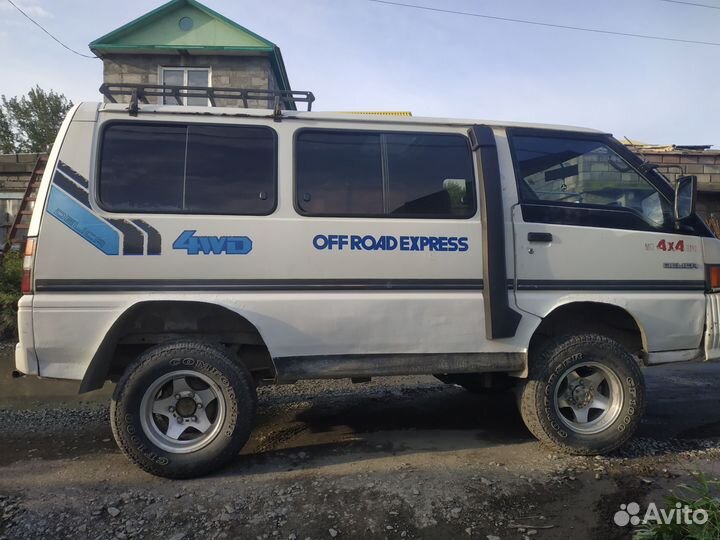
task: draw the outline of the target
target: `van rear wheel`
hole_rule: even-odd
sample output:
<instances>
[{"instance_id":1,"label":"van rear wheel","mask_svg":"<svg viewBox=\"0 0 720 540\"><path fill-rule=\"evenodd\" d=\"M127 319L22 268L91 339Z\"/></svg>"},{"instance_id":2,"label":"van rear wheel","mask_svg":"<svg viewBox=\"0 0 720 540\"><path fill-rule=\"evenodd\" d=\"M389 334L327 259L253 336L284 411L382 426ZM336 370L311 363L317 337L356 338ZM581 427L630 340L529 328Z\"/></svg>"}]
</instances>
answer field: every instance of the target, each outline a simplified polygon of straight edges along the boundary
<instances>
[{"instance_id":1,"label":"van rear wheel","mask_svg":"<svg viewBox=\"0 0 720 540\"><path fill-rule=\"evenodd\" d=\"M188 478L202 475L222 467L236 456L249 437L254 417L257 399L254 382L246 367L233 359L222 348L201 342L183 341L156 346L145 351L126 372L117 385L111 403L111 425L117 444L126 456L145 471L155 475L172 478Z\"/></svg>"},{"instance_id":2,"label":"van rear wheel","mask_svg":"<svg viewBox=\"0 0 720 540\"><path fill-rule=\"evenodd\" d=\"M609 338L594 334L580 334L562 337L544 344L533 356L528 379L520 389L519 402L521 415L527 427L540 441L572 454L591 455L607 453L623 445L638 428L644 407L645 393L643 377L637 362L619 343Z\"/></svg>"}]
</instances>

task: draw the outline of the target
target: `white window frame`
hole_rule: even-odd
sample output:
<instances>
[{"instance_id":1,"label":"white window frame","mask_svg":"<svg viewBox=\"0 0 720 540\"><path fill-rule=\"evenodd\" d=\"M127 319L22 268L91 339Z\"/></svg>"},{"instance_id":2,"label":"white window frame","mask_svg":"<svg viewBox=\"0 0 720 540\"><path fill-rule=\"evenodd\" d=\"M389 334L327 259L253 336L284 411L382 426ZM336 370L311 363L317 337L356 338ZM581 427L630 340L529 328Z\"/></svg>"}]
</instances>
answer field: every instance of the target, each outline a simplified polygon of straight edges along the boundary
<instances>
[{"instance_id":1,"label":"white window frame","mask_svg":"<svg viewBox=\"0 0 720 540\"><path fill-rule=\"evenodd\" d=\"M212 87L212 68L209 66L205 67L193 66L160 66L158 75L159 79L159 84L164 86L164 74L166 70L183 71L183 81L182 86L188 86L188 74L192 71L206 71L208 75L208 87ZM186 104L186 97L181 97L180 99L184 107ZM210 107L210 101L208 98L206 105ZM165 99L163 96L162 101L165 105Z\"/></svg>"}]
</instances>

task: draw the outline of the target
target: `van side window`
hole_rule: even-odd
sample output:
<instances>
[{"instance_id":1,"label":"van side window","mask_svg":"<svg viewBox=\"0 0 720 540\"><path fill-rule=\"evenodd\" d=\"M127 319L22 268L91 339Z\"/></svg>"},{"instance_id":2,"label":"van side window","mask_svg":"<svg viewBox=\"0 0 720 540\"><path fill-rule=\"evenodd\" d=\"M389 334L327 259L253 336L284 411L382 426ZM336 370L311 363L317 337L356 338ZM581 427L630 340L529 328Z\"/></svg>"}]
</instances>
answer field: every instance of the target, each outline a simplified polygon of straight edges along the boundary
<instances>
[{"instance_id":1,"label":"van side window","mask_svg":"<svg viewBox=\"0 0 720 540\"><path fill-rule=\"evenodd\" d=\"M523 207L523 215L526 221L632 229L654 229L663 228L672 224L672 206L645 177L641 175L612 148L601 140L590 138L584 139L544 136L518 136L511 137L517 168L519 196Z\"/></svg>"},{"instance_id":2,"label":"van side window","mask_svg":"<svg viewBox=\"0 0 720 540\"><path fill-rule=\"evenodd\" d=\"M115 124L108 127L104 132L100 165L99 194L104 207L114 211L175 211L182 207L184 164L187 129L185 125L139 125Z\"/></svg>"},{"instance_id":3,"label":"van side window","mask_svg":"<svg viewBox=\"0 0 720 540\"><path fill-rule=\"evenodd\" d=\"M145 213L180 213L246 215L267 215L275 208L275 183L276 144L274 132L266 127L126 123L110 124L103 133L98 182L99 199L102 206L109 211Z\"/></svg>"},{"instance_id":4,"label":"van side window","mask_svg":"<svg viewBox=\"0 0 720 540\"><path fill-rule=\"evenodd\" d=\"M305 131L298 136L296 144L296 179L299 208L310 215L345 215L350 216L383 215L383 177L380 138L378 133L346 132L327 132Z\"/></svg>"},{"instance_id":5,"label":"van side window","mask_svg":"<svg viewBox=\"0 0 720 540\"><path fill-rule=\"evenodd\" d=\"M427 218L470 218L476 213L475 184L472 156L467 139L463 135L443 134L324 130L301 130L296 139L296 205L303 214L315 216L349 216Z\"/></svg>"},{"instance_id":6,"label":"van side window","mask_svg":"<svg viewBox=\"0 0 720 540\"><path fill-rule=\"evenodd\" d=\"M474 178L472 158L467 141L463 136L427 134L386 134L385 145L387 152L388 204L389 213L393 216L404 217L471 217L474 213Z\"/></svg>"},{"instance_id":7,"label":"van side window","mask_svg":"<svg viewBox=\"0 0 720 540\"><path fill-rule=\"evenodd\" d=\"M275 159L275 144L273 132L269 129L260 127L212 126L192 125L188 127L188 136L185 208L192 213L249 214L269 214L275 207L274 183Z\"/></svg>"}]
</instances>

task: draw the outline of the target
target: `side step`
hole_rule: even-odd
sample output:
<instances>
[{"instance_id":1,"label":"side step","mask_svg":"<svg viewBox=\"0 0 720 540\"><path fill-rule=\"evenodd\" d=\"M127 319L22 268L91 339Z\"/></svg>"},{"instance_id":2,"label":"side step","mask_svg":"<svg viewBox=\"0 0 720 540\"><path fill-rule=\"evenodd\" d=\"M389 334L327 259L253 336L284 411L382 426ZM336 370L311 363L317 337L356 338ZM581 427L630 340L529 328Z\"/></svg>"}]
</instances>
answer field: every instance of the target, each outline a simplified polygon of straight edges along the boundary
<instances>
[{"instance_id":1,"label":"side step","mask_svg":"<svg viewBox=\"0 0 720 540\"><path fill-rule=\"evenodd\" d=\"M362 379L380 376L390 376L449 373L511 372L525 370L528 356L524 353L449 353L447 354L401 354L308 356L278 357L273 359L277 372L276 382L284 383L307 379L337 379L341 378Z\"/></svg>"}]
</instances>

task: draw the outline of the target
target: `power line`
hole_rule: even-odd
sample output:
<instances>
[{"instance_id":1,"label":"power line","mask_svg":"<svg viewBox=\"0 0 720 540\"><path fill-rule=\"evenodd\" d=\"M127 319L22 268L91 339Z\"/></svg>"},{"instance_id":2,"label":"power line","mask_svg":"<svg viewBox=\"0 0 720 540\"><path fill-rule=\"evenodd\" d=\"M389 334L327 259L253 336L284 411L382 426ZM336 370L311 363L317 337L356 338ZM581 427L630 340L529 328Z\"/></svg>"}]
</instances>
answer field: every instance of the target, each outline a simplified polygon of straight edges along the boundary
<instances>
[{"instance_id":1,"label":"power line","mask_svg":"<svg viewBox=\"0 0 720 540\"><path fill-rule=\"evenodd\" d=\"M63 47L69 51L77 55L86 58L95 59L98 57L84 54L77 51L62 42L31 17L11 0L7 0L9 4L10 4L26 18L51 38Z\"/></svg>"},{"instance_id":2,"label":"power line","mask_svg":"<svg viewBox=\"0 0 720 540\"><path fill-rule=\"evenodd\" d=\"M720 46L720 42L711 42L667 37L621 32L606 30L572 26L521 19L488 15L476 13L451 10L410 4L387 0L368 0L366 1L382 4L415 9L480 18L508 22L530 25L602 34L637 38L660 41L675 42L689 44L713 46Z\"/></svg>"},{"instance_id":3,"label":"power line","mask_svg":"<svg viewBox=\"0 0 720 540\"><path fill-rule=\"evenodd\" d=\"M664 2L671 3L680 4L690 6L706 8L720 10L720 6L706 4L676 0L659 0Z\"/></svg>"}]
</instances>

